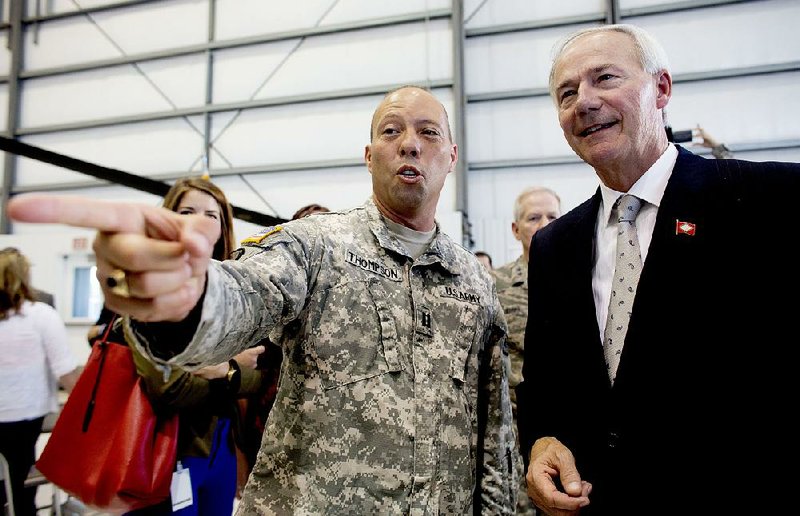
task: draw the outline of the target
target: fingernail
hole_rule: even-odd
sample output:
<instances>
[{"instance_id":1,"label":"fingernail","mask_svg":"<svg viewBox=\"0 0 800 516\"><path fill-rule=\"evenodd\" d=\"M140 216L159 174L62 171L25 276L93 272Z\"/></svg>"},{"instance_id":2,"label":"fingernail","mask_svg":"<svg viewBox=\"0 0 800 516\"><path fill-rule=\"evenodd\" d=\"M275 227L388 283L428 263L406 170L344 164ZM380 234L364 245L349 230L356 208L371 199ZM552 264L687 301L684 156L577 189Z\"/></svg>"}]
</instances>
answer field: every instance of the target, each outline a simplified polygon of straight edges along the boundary
<instances>
[{"instance_id":1,"label":"fingernail","mask_svg":"<svg viewBox=\"0 0 800 516\"><path fill-rule=\"evenodd\" d=\"M569 482L565 487L569 490L580 490L581 488L581 486L579 482Z\"/></svg>"}]
</instances>

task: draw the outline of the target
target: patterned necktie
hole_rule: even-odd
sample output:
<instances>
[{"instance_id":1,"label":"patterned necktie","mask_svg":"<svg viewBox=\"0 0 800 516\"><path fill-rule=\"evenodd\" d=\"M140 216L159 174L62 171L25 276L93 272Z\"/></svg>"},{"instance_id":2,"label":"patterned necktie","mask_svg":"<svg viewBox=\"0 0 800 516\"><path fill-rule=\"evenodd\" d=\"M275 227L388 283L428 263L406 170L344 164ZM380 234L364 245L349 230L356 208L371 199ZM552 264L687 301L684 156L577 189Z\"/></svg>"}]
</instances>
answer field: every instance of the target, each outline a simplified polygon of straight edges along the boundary
<instances>
[{"instance_id":1,"label":"patterned necktie","mask_svg":"<svg viewBox=\"0 0 800 516\"><path fill-rule=\"evenodd\" d=\"M616 203L618 218L617 252L606 326L604 334L604 353L610 380L613 386L625 339L634 299L642 266L641 255L635 223L635 219L641 207L641 199L631 195L622 195Z\"/></svg>"}]
</instances>

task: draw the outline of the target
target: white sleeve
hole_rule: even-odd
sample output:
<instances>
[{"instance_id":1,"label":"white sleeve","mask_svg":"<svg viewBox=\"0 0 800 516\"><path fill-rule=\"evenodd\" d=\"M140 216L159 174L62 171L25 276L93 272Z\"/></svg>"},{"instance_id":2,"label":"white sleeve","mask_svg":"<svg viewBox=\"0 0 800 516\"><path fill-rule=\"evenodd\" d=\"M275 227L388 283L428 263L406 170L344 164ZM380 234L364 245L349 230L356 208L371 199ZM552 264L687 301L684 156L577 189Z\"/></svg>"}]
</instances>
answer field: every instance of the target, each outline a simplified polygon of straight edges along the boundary
<instances>
[{"instance_id":1,"label":"white sleeve","mask_svg":"<svg viewBox=\"0 0 800 516\"><path fill-rule=\"evenodd\" d=\"M56 379L72 371L78 366L78 362L70 348L66 328L64 323L55 309L43 303L36 303L36 321L49 367Z\"/></svg>"}]
</instances>

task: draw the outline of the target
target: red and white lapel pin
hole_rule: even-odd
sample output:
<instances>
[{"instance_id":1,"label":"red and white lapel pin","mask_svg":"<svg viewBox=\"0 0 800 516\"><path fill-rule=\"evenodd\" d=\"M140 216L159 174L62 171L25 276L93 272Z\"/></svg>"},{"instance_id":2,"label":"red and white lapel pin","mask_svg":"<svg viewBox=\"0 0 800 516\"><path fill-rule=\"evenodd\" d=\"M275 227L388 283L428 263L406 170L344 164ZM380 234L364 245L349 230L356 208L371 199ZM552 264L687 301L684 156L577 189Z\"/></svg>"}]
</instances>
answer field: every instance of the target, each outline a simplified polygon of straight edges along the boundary
<instances>
[{"instance_id":1,"label":"red and white lapel pin","mask_svg":"<svg viewBox=\"0 0 800 516\"><path fill-rule=\"evenodd\" d=\"M676 219L675 232L676 235L682 235L694 236L696 232L696 224L691 222L683 221Z\"/></svg>"}]
</instances>

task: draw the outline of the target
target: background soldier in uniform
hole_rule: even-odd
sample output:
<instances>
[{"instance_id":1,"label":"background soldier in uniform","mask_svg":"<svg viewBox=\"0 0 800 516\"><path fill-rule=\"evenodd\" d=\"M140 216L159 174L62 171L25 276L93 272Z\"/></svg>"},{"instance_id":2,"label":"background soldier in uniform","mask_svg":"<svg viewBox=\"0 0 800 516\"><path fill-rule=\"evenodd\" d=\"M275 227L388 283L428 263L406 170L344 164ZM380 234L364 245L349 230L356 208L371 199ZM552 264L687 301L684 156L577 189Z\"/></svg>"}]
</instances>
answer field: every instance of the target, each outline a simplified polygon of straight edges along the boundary
<instances>
[{"instance_id":1,"label":"background soldier in uniform","mask_svg":"<svg viewBox=\"0 0 800 516\"><path fill-rule=\"evenodd\" d=\"M494 270L497 292L508 326L507 342L510 356L511 372L509 378L510 394L515 428L517 419L517 409L515 388L521 382L524 350L524 341L528 312L528 267L530 243L533 236L537 231L559 217L561 213L560 198L552 189L534 185L522 191L515 200L513 211L514 220L511 229L516 239L521 243L523 252L516 260ZM536 513L535 508L528 496L523 464L520 457L518 472L520 479L520 486L517 502L517 515L532 515Z\"/></svg>"},{"instance_id":2,"label":"background soldier in uniform","mask_svg":"<svg viewBox=\"0 0 800 516\"><path fill-rule=\"evenodd\" d=\"M513 514L516 495L516 448L513 440L507 378L508 360L504 342L506 326L491 278L474 256L441 233L433 218L444 180L457 161L457 146L452 142L446 112L436 98L421 88L405 87L389 93L375 111L365 160L373 179L373 197L361 207L341 213L323 214L267 229L245 241L236 261L210 262L209 228L201 218L184 216L142 205L115 205L64 198L33 196L10 202L9 213L18 220L68 223L96 228L95 251L107 304L126 317L127 337L160 364L192 368L219 363L267 336L281 345L284 355L279 389L256 464L239 507L239 514L331 513L340 514L468 514L475 506L484 514ZM119 269L127 273L121 285L105 280Z\"/></svg>"}]
</instances>

